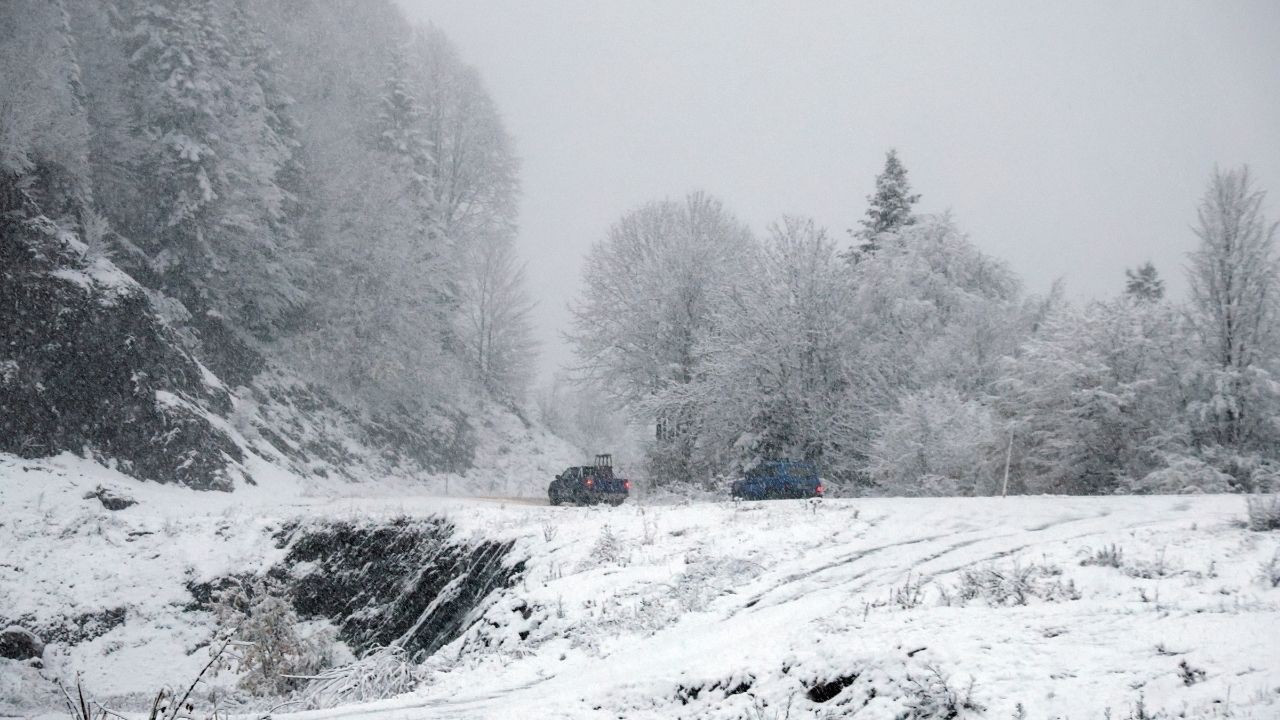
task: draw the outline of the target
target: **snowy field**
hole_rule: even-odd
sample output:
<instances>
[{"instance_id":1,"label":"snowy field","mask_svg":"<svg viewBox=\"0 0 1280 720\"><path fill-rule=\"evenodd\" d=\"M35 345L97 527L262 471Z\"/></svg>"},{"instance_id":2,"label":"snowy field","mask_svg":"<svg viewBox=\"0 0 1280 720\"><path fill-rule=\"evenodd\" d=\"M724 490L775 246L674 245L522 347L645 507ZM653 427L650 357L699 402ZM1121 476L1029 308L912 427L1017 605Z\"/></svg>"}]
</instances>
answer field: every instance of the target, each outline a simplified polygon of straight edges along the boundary
<instances>
[{"instance_id":1,"label":"snowy field","mask_svg":"<svg viewBox=\"0 0 1280 720\"><path fill-rule=\"evenodd\" d=\"M430 676L417 693L369 704L274 716L304 718L669 718L946 717L952 705L965 717L1093 720L1146 717L1280 718L1280 591L1261 577L1280 549L1280 536L1243 530L1244 500L1238 496L865 499L566 508L478 499L310 497L286 483L221 495L140 483L70 456L35 463L0 455L0 614L48 619L127 607L127 622L75 647L51 644L43 676L82 673L86 687L101 697L140 697L193 676L208 657L209 618L182 608L192 600L185 584L268 567L281 556L268 537L287 519L315 517L383 518L445 514L467 535L513 540L527 570L514 586L490 597L477 624L429 660ZM40 696L38 671L0 660L0 714L30 715ZM102 482L129 491L140 504L114 513L82 495Z\"/></svg>"}]
</instances>

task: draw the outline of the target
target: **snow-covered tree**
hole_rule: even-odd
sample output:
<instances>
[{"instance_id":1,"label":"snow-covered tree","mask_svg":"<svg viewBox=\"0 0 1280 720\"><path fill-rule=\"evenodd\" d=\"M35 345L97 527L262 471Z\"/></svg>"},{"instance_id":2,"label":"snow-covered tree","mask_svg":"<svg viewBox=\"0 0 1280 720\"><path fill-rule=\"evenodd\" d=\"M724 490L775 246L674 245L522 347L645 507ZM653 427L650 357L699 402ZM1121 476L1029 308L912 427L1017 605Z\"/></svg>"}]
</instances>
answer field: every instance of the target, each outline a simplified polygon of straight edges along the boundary
<instances>
[{"instance_id":1,"label":"snow-covered tree","mask_svg":"<svg viewBox=\"0 0 1280 720\"><path fill-rule=\"evenodd\" d=\"M1163 299L1165 293L1164 282L1160 277L1153 263L1149 261L1135 269L1126 269L1126 286L1125 291L1129 296L1142 301L1158 301Z\"/></svg>"},{"instance_id":2,"label":"snow-covered tree","mask_svg":"<svg viewBox=\"0 0 1280 720\"><path fill-rule=\"evenodd\" d=\"M657 400L697 409L700 427L698 446L703 465L713 470L750 467L765 459L789 458L816 461L825 475L839 482L851 479L856 469L856 440L865 422L860 398L859 335L854 319L854 288L851 276L838 260L836 246L812 220L787 218L770 228L769 237L757 253L752 254L750 272L727 291L725 299L715 307L708 332L694 351L702 360L695 382L670 389Z\"/></svg>"},{"instance_id":3,"label":"snow-covered tree","mask_svg":"<svg viewBox=\"0 0 1280 720\"><path fill-rule=\"evenodd\" d=\"M300 287L308 258L297 239L298 141L271 60L272 52L242 0L127 0L121 4L119 37L127 63L126 88L121 89L128 107L127 130L134 138L119 148L104 146L104 161L126 165L132 188L112 188L103 207L126 242L125 265L152 287L180 300L190 312L189 319L216 356L224 343L240 334L272 339L308 299ZM109 95L97 94L94 102L104 110L96 124L99 134L117 143L122 133ZM224 373L253 370L214 363Z\"/></svg>"},{"instance_id":4,"label":"snow-covered tree","mask_svg":"<svg viewBox=\"0 0 1280 720\"><path fill-rule=\"evenodd\" d=\"M375 146L393 166L404 183L402 190L407 205L416 216L419 225L414 229L424 253L439 254L443 240L436 209L434 188L435 164L434 149L424 135L422 116L423 112L416 97L409 87L410 71L406 57L407 49L396 49L389 64L375 124Z\"/></svg>"},{"instance_id":5,"label":"snow-covered tree","mask_svg":"<svg viewBox=\"0 0 1280 720\"><path fill-rule=\"evenodd\" d=\"M624 462L629 458L640 458L646 434L629 422L627 413L612 400L608 392L591 383L574 381L568 373L562 371L555 374L550 383L536 393L536 404L539 420L556 434L576 446L585 458L605 451L613 453L616 461Z\"/></svg>"},{"instance_id":6,"label":"snow-covered tree","mask_svg":"<svg viewBox=\"0 0 1280 720\"><path fill-rule=\"evenodd\" d=\"M998 492L997 482L1004 458L1000 425L991 408L977 399L966 397L954 389L943 386L934 386L921 391L908 393L899 399L897 407L880 418L871 447L867 472L872 482L884 492L912 495L977 495Z\"/></svg>"},{"instance_id":7,"label":"snow-covered tree","mask_svg":"<svg viewBox=\"0 0 1280 720\"><path fill-rule=\"evenodd\" d=\"M140 200L137 216L117 225L147 252L154 268L166 279L166 288L191 301L200 297L214 272L224 271L211 237L217 228L216 204L226 192L225 158L218 151L231 88L229 46L211 1L146 0L129 3L126 47L132 72L134 124L145 143L145 154L135 160L134 173L148 180L144 199Z\"/></svg>"},{"instance_id":8,"label":"snow-covered tree","mask_svg":"<svg viewBox=\"0 0 1280 720\"><path fill-rule=\"evenodd\" d=\"M1196 230L1201 246L1190 255L1191 319L1199 342L1200 362L1197 395L1190 408L1201 440L1236 455L1261 450L1274 457L1278 436L1276 418L1280 410L1280 386L1275 377L1280 340L1277 310L1280 299L1280 262L1276 248L1277 224L1267 220L1262 211L1265 193L1255 187L1247 166L1227 172L1216 171L1199 208Z\"/></svg>"},{"instance_id":9,"label":"snow-covered tree","mask_svg":"<svg viewBox=\"0 0 1280 720\"><path fill-rule=\"evenodd\" d=\"M527 333L521 311L509 316L502 337L485 344L483 373L477 366L478 336L467 328L480 316L474 314L480 278L492 278L495 258L509 252L515 237L516 164L503 125L476 72L461 61L445 36L433 28L411 29L390 3L339 2L307 6L295 13L273 4L256 8L270 26L287 61L288 93L300 99L291 107L300 120L309 180L306 222L315 246L316 262L311 281L314 296L304 332L288 341L289 354L327 382L345 399L374 408L462 403L488 383L509 399L521 393L501 386L520 385ZM328 52L318 56L310 50L314 42L324 42ZM363 22L351 28L348 18L358 12ZM485 312L510 313L515 306L499 311L490 302ZM517 293L508 277L502 293Z\"/></svg>"},{"instance_id":10,"label":"snow-covered tree","mask_svg":"<svg viewBox=\"0 0 1280 720\"><path fill-rule=\"evenodd\" d=\"M858 315L865 350L863 373L872 380L880 407L891 408L893 395L941 383L970 390L982 389L995 378L1000 358L1012 352L1022 340L1024 330L1023 309L1017 302L1021 284L1004 263L977 250L949 216L931 216L886 238L886 242L854 268Z\"/></svg>"},{"instance_id":11,"label":"snow-covered tree","mask_svg":"<svg viewBox=\"0 0 1280 720\"><path fill-rule=\"evenodd\" d=\"M519 262L512 243L508 238L498 237L471 243L462 259L459 275L460 325L458 332L461 354L483 386L494 396L508 402L523 403L532 376L536 347L533 337L530 315L534 306L528 296L524 268Z\"/></svg>"},{"instance_id":12,"label":"snow-covered tree","mask_svg":"<svg viewBox=\"0 0 1280 720\"><path fill-rule=\"evenodd\" d=\"M669 400L654 406L655 398L671 398L674 391L694 381L700 370L699 344L713 328L715 305L741 274L752 243L750 233L715 198L696 192L679 201L653 201L627 214L589 251L580 285L579 297L573 306L572 340L584 374L608 389L622 405L644 416L655 425L654 480L691 477L698 407Z\"/></svg>"},{"instance_id":13,"label":"snow-covered tree","mask_svg":"<svg viewBox=\"0 0 1280 720\"><path fill-rule=\"evenodd\" d=\"M1013 434L1014 488L1038 492L1093 494L1142 489L1143 478L1187 453L1189 446L1186 423L1179 420L1183 395L1182 378L1186 362L1184 325L1177 311L1167 304L1126 298L1091 304L1082 309L1060 305L1039 333L1007 361L1003 376L996 384L996 403Z\"/></svg>"},{"instance_id":14,"label":"snow-covered tree","mask_svg":"<svg viewBox=\"0 0 1280 720\"><path fill-rule=\"evenodd\" d=\"M65 6L60 2L21 0L0 4L0 88L0 178L4 184L3 203L4 212L37 212L73 230L92 192L88 183L87 126L80 66Z\"/></svg>"},{"instance_id":15,"label":"snow-covered tree","mask_svg":"<svg viewBox=\"0 0 1280 720\"><path fill-rule=\"evenodd\" d=\"M912 209L922 196L912 193L906 169L898 158L896 150L892 149L887 154L883 171L877 176L875 193L867 197L869 205L865 217L861 222L861 229L850 233L858 243L849 258L855 261L861 257L875 252L879 247L881 234L898 232L902 228L913 224L917 221Z\"/></svg>"}]
</instances>

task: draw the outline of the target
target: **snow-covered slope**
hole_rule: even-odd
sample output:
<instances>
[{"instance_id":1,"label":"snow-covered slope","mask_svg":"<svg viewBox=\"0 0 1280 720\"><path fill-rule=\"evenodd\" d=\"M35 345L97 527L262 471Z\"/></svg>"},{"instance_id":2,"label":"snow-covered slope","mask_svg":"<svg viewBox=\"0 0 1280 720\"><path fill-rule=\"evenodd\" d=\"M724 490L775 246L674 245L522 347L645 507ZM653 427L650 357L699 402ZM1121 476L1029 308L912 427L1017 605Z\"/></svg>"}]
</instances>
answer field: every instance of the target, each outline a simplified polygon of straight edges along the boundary
<instances>
[{"instance_id":1,"label":"snow-covered slope","mask_svg":"<svg viewBox=\"0 0 1280 720\"><path fill-rule=\"evenodd\" d=\"M1136 718L1139 701L1152 717L1280 718L1280 589L1260 580L1261 569L1280 552L1280 536L1243 530L1244 502L1237 496L1063 498L891 499L557 508L511 502L390 496L379 499L341 499L263 490L213 495L134 481L65 455L40 464L0 457L0 606L7 615L73 615L126 606L126 621L77 646L54 647L46 673L83 671L87 687L99 695L138 693L189 678L204 658L210 623L204 613L186 610L188 582L267 568L280 559L270 534L288 520L446 515L464 535L516 542L511 557L525 564L520 580L477 605L484 618L428 660L429 678L416 693L374 703L297 714L299 718L655 718L946 717L951 702L963 718L1082 718ZM140 504L113 514L82 494L104 480L133 494ZM0 690L34 682L32 670L0 665Z\"/></svg>"},{"instance_id":2,"label":"snow-covered slope","mask_svg":"<svg viewBox=\"0 0 1280 720\"><path fill-rule=\"evenodd\" d=\"M1280 550L1280 538L1238 528L1244 505L1238 496L1173 497L839 500L815 506L799 501L607 510L471 507L456 512L463 519L524 534L530 555L526 580L496 606L474 632L496 648L479 652L474 638L463 638L441 652L446 669L417 695L351 711L314 714L306 717L424 718L575 717L727 718L820 717L945 717L942 699L970 697L973 717L1030 718L1129 718L1141 700L1148 712L1186 713L1185 717L1280 717L1280 590L1259 582L1259 568ZM613 562L592 557L607 525L621 550ZM1083 564L1114 546L1120 566ZM513 608L532 608L527 620Z\"/></svg>"}]
</instances>

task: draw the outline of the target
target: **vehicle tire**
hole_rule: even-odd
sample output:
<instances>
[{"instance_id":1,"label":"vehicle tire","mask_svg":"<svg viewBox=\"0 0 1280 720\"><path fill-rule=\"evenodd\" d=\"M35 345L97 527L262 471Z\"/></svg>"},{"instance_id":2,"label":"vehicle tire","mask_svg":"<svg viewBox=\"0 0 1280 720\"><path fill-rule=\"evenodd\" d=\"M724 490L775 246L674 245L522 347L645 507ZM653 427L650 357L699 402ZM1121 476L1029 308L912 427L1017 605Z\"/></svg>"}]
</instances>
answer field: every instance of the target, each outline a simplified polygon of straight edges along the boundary
<instances>
[{"instance_id":1,"label":"vehicle tire","mask_svg":"<svg viewBox=\"0 0 1280 720\"><path fill-rule=\"evenodd\" d=\"M558 494L554 492L549 492L549 504L552 506L559 506L561 503L561 499Z\"/></svg>"}]
</instances>

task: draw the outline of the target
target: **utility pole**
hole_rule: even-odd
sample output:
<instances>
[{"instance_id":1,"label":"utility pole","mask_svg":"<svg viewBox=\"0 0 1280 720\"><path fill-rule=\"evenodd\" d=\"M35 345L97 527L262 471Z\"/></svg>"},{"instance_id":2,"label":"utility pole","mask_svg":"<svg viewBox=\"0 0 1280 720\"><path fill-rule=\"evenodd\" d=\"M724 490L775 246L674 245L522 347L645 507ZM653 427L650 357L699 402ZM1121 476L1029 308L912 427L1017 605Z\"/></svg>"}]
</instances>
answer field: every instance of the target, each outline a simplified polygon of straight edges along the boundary
<instances>
[{"instance_id":1,"label":"utility pole","mask_svg":"<svg viewBox=\"0 0 1280 720\"><path fill-rule=\"evenodd\" d=\"M1006 463L1004 473L1002 493L1002 497L1007 497L1012 448L1013 442L1013 433L1011 432L1006 455Z\"/></svg>"}]
</instances>

